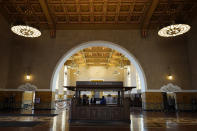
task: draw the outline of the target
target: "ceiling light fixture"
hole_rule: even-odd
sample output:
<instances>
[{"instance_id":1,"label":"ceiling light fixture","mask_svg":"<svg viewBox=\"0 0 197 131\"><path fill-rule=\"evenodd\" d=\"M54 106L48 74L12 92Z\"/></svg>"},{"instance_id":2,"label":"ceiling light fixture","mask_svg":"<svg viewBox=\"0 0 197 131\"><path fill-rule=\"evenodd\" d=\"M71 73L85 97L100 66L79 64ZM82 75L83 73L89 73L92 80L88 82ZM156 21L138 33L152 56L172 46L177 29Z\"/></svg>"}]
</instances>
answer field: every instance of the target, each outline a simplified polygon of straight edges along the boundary
<instances>
[{"instance_id":1,"label":"ceiling light fixture","mask_svg":"<svg viewBox=\"0 0 197 131\"><path fill-rule=\"evenodd\" d=\"M25 6L24 17L24 21L23 19L21 23L21 19L19 23L17 19L16 21L18 22L16 23L12 26L11 27L11 31L16 34L20 36L31 38L35 38L41 36L41 31L39 29L32 26L31 27L29 23L28 25L27 19L28 17L32 17L36 16L34 14L33 8L32 10L31 3L28 1L30 0L27 0L27 2Z\"/></svg>"},{"instance_id":2,"label":"ceiling light fixture","mask_svg":"<svg viewBox=\"0 0 197 131\"><path fill-rule=\"evenodd\" d=\"M189 25L185 24L174 24L167 26L159 30L158 35L162 37L173 37L184 34L185 33L189 31L191 27Z\"/></svg>"},{"instance_id":3,"label":"ceiling light fixture","mask_svg":"<svg viewBox=\"0 0 197 131\"><path fill-rule=\"evenodd\" d=\"M181 13L177 12L176 9L175 7L174 9L174 5L172 1L170 0L168 0L168 4L167 7L168 5L167 9L168 19L171 21L169 25L162 28L158 31L158 35L162 37L173 37L181 35L189 31L191 27L189 26L191 25L186 24L185 25L183 21L182 23L183 19L183 16L182 18ZM179 13L179 15L176 14Z\"/></svg>"},{"instance_id":4,"label":"ceiling light fixture","mask_svg":"<svg viewBox=\"0 0 197 131\"><path fill-rule=\"evenodd\" d=\"M26 37L33 38L41 36L41 32L36 28L32 27L33 26L18 24L20 25L15 25L11 27L12 32L13 32L18 35L21 36Z\"/></svg>"}]
</instances>

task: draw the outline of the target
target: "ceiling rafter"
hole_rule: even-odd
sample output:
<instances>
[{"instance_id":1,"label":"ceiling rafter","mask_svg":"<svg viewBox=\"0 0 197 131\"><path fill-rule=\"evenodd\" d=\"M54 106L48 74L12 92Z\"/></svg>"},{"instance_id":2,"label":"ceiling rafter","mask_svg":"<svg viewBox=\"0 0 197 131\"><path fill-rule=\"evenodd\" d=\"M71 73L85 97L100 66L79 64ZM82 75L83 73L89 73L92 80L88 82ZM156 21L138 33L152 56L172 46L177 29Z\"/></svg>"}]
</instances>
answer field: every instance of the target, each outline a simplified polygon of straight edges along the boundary
<instances>
[{"instance_id":1,"label":"ceiling rafter","mask_svg":"<svg viewBox=\"0 0 197 131\"><path fill-rule=\"evenodd\" d=\"M152 2L146 14L142 24L142 36L145 37L146 37L149 24L150 24L151 16L152 18L153 13L157 7L159 3L159 0L152 0Z\"/></svg>"},{"instance_id":2,"label":"ceiling rafter","mask_svg":"<svg viewBox=\"0 0 197 131\"><path fill-rule=\"evenodd\" d=\"M78 19L79 23L81 23L81 19L80 8L79 0L76 0L77 11L79 16Z\"/></svg>"},{"instance_id":3,"label":"ceiling rafter","mask_svg":"<svg viewBox=\"0 0 197 131\"><path fill-rule=\"evenodd\" d=\"M128 16L127 20L129 24L131 18L133 14L134 9L136 1L137 0L133 0L133 2L131 6L130 5L129 14L129 18Z\"/></svg>"},{"instance_id":4,"label":"ceiling rafter","mask_svg":"<svg viewBox=\"0 0 197 131\"><path fill-rule=\"evenodd\" d=\"M94 19L94 13L93 9L94 3L93 5L93 0L90 0L90 22L93 23Z\"/></svg>"},{"instance_id":5,"label":"ceiling rafter","mask_svg":"<svg viewBox=\"0 0 197 131\"><path fill-rule=\"evenodd\" d=\"M123 66L131 64L130 63L130 62L125 56L118 52L109 48L103 47L90 47L92 48L87 48L82 50L79 52L75 54L67 61L65 65L72 65L72 63L75 63L79 65L97 66L118 66L120 65L119 61L122 61L122 64Z\"/></svg>"},{"instance_id":6,"label":"ceiling rafter","mask_svg":"<svg viewBox=\"0 0 197 131\"><path fill-rule=\"evenodd\" d=\"M64 8L63 6L64 14L66 15L64 15L66 18L66 23L69 23L69 19L67 14L68 14L67 8ZM65 4L64 0L61 0L61 4L64 5L65 5Z\"/></svg>"},{"instance_id":7,"label":"ceiling rafter","mask_svg":"<svg viewBox=\"0 0 197 131\"><path fill-rule=\"evenodd\" d=\"M104 0L104 4L103 8L104 12L103 17L103 22L106 22L107 9L107 0Z\"/></svg>"},{"instance_id":8,"label":"ceiling rafter","mask_svg":"<svg viewBox=\"0 0 197 131\"><path fill-rule=\"evenodd\" d=\"M121 0L118 0L117 6L116 9L115 22L116 23L118 23L118 17L120 16L120 12Z\"/></svg>"},{"instance_id":9,"label":"ceiling rafter","mask_svg":"<svg viewBox=\"0 0 197 131\"><path fill-rule=\"evenodd\" d=\"M114 51L113 49L108 58L108 67L110 63L110 61L111 59L114 52Z\"/></svg>"},{"instance_id":10,"label":"ceiling rafter","mask_svg":"<svg viewBox=\"0 0 197 131\"><path fill-rule=\"evenodd\" d=\"M82 53L83 60L84 58L84 63L87 64L86 56L85 55L82 49L81 53Z\"/></svg>"},{"instance_id":11,"label":"ceiling rafter","mask_svg":"<svg viewBox=\"0 0 197 131\"><path fill-rule=\"evenodd\" d=\"M50 13L48 5L46 0L39 0L39 2L43 11L48 23L49 27L51 31L50 34L51 37L55 37L56 35L56 28L55 23Z\"/></svg>"}]
</instances>

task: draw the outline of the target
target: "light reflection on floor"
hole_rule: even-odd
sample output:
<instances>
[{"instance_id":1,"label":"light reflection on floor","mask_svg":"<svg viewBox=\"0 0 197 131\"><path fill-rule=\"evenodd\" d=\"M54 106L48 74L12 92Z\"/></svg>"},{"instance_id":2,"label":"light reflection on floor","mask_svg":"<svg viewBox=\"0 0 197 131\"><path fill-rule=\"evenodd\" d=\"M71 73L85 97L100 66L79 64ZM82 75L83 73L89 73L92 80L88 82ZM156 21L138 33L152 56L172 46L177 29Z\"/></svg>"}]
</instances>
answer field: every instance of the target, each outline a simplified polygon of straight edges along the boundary
<instances>
[{"instance_id":1,"label":"light reflection on floor","mask_svg":"<svg viewBox=\"0 0 197 131\"><path fill-rule=\"evenodd\" d=\"M31 127L0 127L0 131L5 131L3 130L10 131L29 131L27 130L34 131L32 130L39 131L91 131L173 131L196 131L197 127L197 114L195 113L180 113L176 114L174 113L152 112L131 112L130 118L131 120L131 124L127 126L120 125L100 126L102 125L96 126L90 126L80 125L74 126L69 125L68 120L68 110L64 110L62 111L58 111L60 115L53 117L40 117L42 116L36 117L29 116L11 117L0 117L0 121L41 121L45 123Z\"/></svg>"}]
</instances>

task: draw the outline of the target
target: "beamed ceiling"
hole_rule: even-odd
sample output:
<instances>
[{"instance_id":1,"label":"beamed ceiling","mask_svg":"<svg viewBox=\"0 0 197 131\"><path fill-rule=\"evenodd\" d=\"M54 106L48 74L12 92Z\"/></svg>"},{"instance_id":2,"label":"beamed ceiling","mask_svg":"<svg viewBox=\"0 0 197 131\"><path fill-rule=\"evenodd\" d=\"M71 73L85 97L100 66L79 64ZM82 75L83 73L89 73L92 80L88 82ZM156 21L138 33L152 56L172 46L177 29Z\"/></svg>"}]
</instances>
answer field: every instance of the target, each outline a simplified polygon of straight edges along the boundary
<instances>
[{"instance_id":1,"label":"beamed ceiling","mask_svg":"<svg viewBox=\"0 0 197 131\"><path fill-rule=\"evenodd\" d=\"M40 25L41 29L49 29L53 30L60 29L142 29L143 32L150 28L155 28L163 24L167 23L176 17L180 17L183 21L190 22L195 15L197 0L29 0L30 5L34 15L25 19L29 23L33 23L37 25ZM7 18L9 22L13 22L13 20L22 19L26 16L24 13L26 9L27 0L0 0L1 10L2 14ZM172 15L169 18L169 12Z\"/></svg>"},{"instance_id":2,"label":"beamed ceiling","mask_svg":"<svg viewBox=\"0 0 197 131\"><path fill-rule=\"evenodd\" d=\"M116 66L123 67L127 65L130 65L130 61L123 55L115 50L109 48L103 47L91 47L82 50L72 56L66 61L65 65L71 66L75 67L80 65L95 66Z\"/></svg>"}]
</instances>

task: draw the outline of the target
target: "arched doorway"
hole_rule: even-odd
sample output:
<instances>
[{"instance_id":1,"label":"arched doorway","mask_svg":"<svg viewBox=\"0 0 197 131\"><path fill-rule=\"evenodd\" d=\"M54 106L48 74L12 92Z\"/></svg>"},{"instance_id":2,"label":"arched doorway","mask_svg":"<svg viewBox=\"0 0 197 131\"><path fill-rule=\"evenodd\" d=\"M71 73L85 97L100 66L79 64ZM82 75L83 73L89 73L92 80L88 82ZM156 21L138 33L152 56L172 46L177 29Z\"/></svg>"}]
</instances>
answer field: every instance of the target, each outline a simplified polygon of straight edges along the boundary
<instances>
[{"instance_id":1,"label":"arched doorway","mask_svg":"<svg viewBox=\"0 0 197 131\"><path fill-rule=\"evenodd\" d=\"M141 92L145 92L147 89L147 85L145 75L143 70L137 59L127 50L124 48L118 45L111 42L103 41L88 41L90 42L86 42L79 45L78 46L71 49L61 57L57 64L55 68L51 79L50 88L53 91L55 91L57 76L58 78L58 74L61 68L64 64L71 56L77 52L86 48L91 47L98 46L96 47L102 46L110 48L118 51L127 57L130 61L135 67L139 75L139 76L141 83Z\"/></svg>"}]
</instances>

